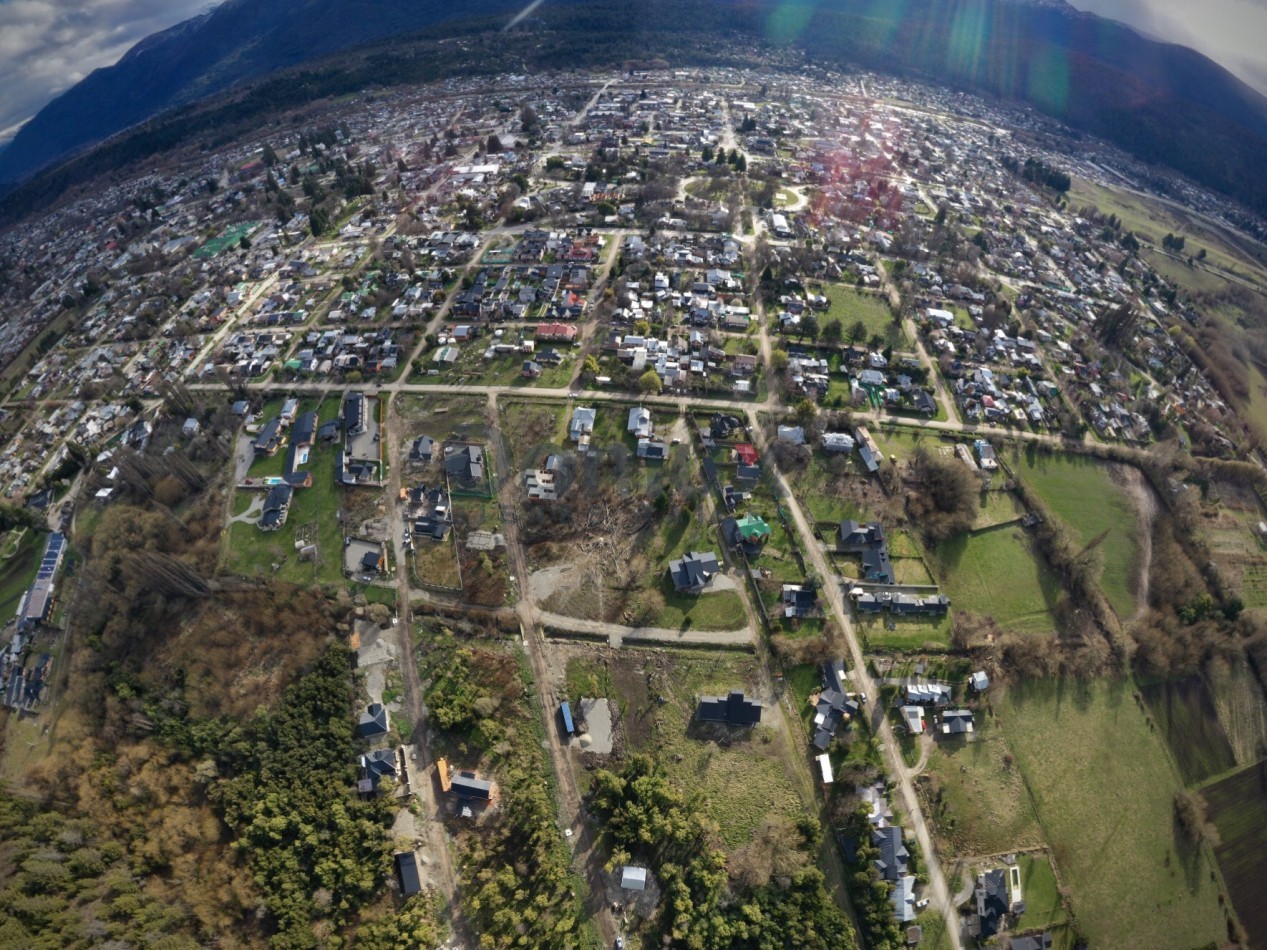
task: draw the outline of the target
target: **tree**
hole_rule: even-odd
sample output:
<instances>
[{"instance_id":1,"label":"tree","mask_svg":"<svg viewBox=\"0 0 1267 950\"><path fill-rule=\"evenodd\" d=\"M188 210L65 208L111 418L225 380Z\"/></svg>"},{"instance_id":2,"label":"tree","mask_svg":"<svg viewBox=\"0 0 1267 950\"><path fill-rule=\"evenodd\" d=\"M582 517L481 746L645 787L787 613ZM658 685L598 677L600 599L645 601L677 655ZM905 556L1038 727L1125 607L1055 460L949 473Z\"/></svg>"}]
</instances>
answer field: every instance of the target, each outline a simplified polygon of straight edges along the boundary
<instances>
[{"instance_id":1,"label":"tree","mask_svg":"<svg viewBox=\"0 0 1267 950\"><path fill-rule=\"evenodd\" d=\"M640 391L645 394L657 394L661 392L663 384L662 381L654 369L649 369L639 378L638 385Z\"/></svg>"},{"instance_id":2,"label":"tree","mask_svg":"<svg viewBox=\"0 0 1267 950\"><path fill-rule=\"evenodd\" d=\"M496 133L490 133L485 144L485 151L489 154L495 154L502 151L503 147L499 137Z\"/></svg>"},{"instance_id":3,"label":"tree","mask_svg":"<svg viewBox=\"0 0 1267 950\"><path fill-rule=\"evenodd\" d=\"M804 314L801 319L799 326L801 332L812 340L817 340L820 331L819 322L816 316L812 314Z\"/></svg>"},{"instance_id":4,"label":"tree","mask_svg":"<svg viewBox=\"0 0 1267 950\"><path fill-rule=\"evenodd\" d=\"M834 345L838 344L842 341L844 334L843 326L838 319L828 320L822 327L820 337L823 342Z\"/></svg>"},{"instance_id":5,"label":"tree","mask_svg":"<svg viewBox=\"0 0 1267 950\"><path fill-rule=\"evenodd\" d=\"M591 378L595 378L599 375L600 369L597 359L591 354L586 357L583 364L582 371L585 375Z\"/></svg>"},{"instance_id":6,"label":"tree","mask_svg":"<svg viewBox=\"0 0 1267 950\"><path fill-rule=\"evenodd\" d=\"M773 372L781 372L787 369L789 361L789 356L786 350L780 349L772 350L770 362Z\"/></svg>"},{"instance_id":7,"label":"tree","mask_svg":"<svg viewBox=\"0 0 1267 950\"><path fill-rule=\"evenodd\" d=\"M849 327L849 339L851 343L855 344L864 339L867 333L867 328L865 322L859 318Z\"/></svg>"}]
</instances>

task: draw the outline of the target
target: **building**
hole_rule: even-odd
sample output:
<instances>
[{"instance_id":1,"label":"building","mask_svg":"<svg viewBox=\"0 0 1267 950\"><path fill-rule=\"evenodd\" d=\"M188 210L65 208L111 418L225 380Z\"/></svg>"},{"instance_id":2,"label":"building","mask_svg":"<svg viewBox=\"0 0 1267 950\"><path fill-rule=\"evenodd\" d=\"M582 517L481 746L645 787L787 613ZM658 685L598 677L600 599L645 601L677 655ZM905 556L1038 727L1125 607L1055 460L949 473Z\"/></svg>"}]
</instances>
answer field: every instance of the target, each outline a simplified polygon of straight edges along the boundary
<instances>
[{"instance_id":1,"label":"building","mask_svg":"<svg viewBox=\"0 0 1267 950\"><path fill-rule=\"evenodd\" d=\"M281 428L281 420L276 417L270 419L261 426L252 442L252 447L256 456L271 456L276 454L284 440Z\"/></svg>"},{"instance_id":2,"label":"building","mask_svg":"<svg viewBox=\"0 0 1267 950\"><path fill-rule=\"evenodd\" d=\"M943 736L964 735L974 733L974 716L970 710L961 709L943 711L939 731Z\"/></svg>"},{"instance_id":3,"label":"building","mask_svg":"<svg viewBox=\"0 0 1267 950\"><path fill-rule=\"evenodd\" d=\"M752 726L760 722L763 708L762 704L746 698L742 690L733 690L725 697L704 696L700 698L697 713L700 720L704 722L722 722L729 725L744 726Z\"/></svg>"},{"instance_id":4,"label":"building","mask_svg":"<svg viewBox=\"0 0 1267 950\"><path fill-rule=\"evenodd\" d=\"M578 449L583 452L587 451L596 420L596 410L591 407L578 406L574 410L569 426L569 438L578 444Z\"/></svg>"},{"instance_id":5,"label":"building","mask_svg":"<svg viewBox=\"0 0 1267 950\"><path fill-rule=\"evenodd\" d=\"M395 853L394 859L402 895L408 897L418 893L422 890L416 855L413 851Z\"/></svg>"},{"instance_id":6,"label":"building","mask_svg":"<svg viewBox=\"0 0 1267 950\"><path fill-rule=\"evenodd\" d=\"M648 439L653 433L653 422L650 410L643 407L632 407L629 411L627 426L627 431L633 434L637 439Z\"/></svg>"},{"instance_id":7,"label":"building","mask_svg":"<svg viewBox=\"0 0 1267 950\"><path fill-rule=\"evenodd\" d=\"M647 876L647 868L627 865L622 867L621 876L621 889L641 892L646 890Z\"/></svg>"},{"instance_id":8,"label":"building","mask_svg":"<svg viewBox=\"0 0 1267 950\"><path fill-rule=\"evenodd\" d=\"M862 564L862 580L882 584L894 584L894 573L883 527L878 523L862 523L848 518L840 522L837 548L842 552L860 555Z\"/></svg>"},{"instance_id":9,"label":"building","mask_svg":"<svg viewBox=\"0 0 1267 950\"><path fill-rule=\"evenodd\" d=\"M680 559L671 561L668 568L669 575L677 592L701 593L721 570L716 554L712 552L688 552Z\"/></svg>"},{"instance_id":10,"label":"building","mask_svg":"<svg viewBox=\"0 0 1267 950\"><path fill-rule=\"evenodd\" d=\"M283 527L287 519L289 508L293 498L293 487L287 482L283 482L272 487L266 495L263 510L258 522L258 527L263 531L275 531Z\"/></svg>"},{"instance_id":11,"label":"building","mask_svg":"<svg viewBox=\"0 0 1267 950\"><path fill-rule=\"evenodd\" d=\"M361 738L371 738L384 735L389 731L389 712L382 703L372 703L367 706L366 711L360 715L356 729L356 735Z\"/></svg>"}]
</instances>

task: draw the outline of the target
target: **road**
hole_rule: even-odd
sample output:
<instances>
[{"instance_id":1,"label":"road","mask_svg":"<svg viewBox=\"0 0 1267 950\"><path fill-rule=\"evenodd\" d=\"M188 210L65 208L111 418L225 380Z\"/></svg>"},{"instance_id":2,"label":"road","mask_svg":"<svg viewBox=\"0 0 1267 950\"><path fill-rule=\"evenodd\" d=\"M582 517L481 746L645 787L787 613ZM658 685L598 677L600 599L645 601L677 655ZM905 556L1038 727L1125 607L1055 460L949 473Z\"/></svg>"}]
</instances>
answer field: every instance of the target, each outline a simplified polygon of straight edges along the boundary
<instances>
[{"instance_id":1,"label":"road","mask_svg":"<svg viewBox=\"0 0 1267 950\"><path fill-rule=\"evenodd\" d=\"M519 537L516 493L519 486L507 452L505 439L496 434L491 441L497 493L502 512L501 522L514 579L519 588L516 608L523 632L523 645L532 669L534 684L546 718L544 731L557 780L560 828L571 833L570 840L574 851L573 862L585 875L590 885L584 899L588 913L598 926L604 946L611 946L619 934L619 928L605 899L606 889L604 863L596 847L596 838L584 814L582 799L567 749L561 741L559 729L552 727L561 698L554 694L544 651L544 636L528 588L528 570ZM491 431L500 435L501 429L497 399L492 393L487 397Z\"/></svg>"},{"instance_id":2,"label":"road","mask_svg":"<svg viewBox=\"0 0 1267 950\"><path fill-rule=\"evenodd\" d=\"M902 759L900 748L884 710L876 704L879 697L878 685L868 672L860 641L845 604L841 586L784 474L776 468L774 472L785 506L792 516L801 539L803 551L823 581L822 592L845 637L852 666L850 677L857 691L864 692L872 704L872 731L879 737L889 777L894 781L898 797L897 803L906 816L904 829L914 833L923 855L929 881L928 889L933 902L942 912L953 950L963 950L958 913L951 899L932 838L913 784L911 772ZM763 455L768 454L763 431L754 412L749 415L754 439Z\"/></svg>"},{"instance_id":3,"label":"road","mask_svg":"<svg viewBox=\"0 0 1267 950\"><path fill-rule=\"evenodd\" d=\"M443 806L435 794L435 781L429 740L429 723L414 649L409 570L403 538L403 519L399 506L403 467L400 457L402 437L396 422L394 400L389 398L384 418L389 476L387 492L387 516L392 532L398 587L398 601L396 631L404 693L403 705L415 727L407 749L413 761L415 779L413 791L423 806L428 854L435 863L429 869L450 907L458 907L458 880L450 852L441 810ZM455 912L452 916L455 927L461 920Z\"/></svg>"}]
</instances>

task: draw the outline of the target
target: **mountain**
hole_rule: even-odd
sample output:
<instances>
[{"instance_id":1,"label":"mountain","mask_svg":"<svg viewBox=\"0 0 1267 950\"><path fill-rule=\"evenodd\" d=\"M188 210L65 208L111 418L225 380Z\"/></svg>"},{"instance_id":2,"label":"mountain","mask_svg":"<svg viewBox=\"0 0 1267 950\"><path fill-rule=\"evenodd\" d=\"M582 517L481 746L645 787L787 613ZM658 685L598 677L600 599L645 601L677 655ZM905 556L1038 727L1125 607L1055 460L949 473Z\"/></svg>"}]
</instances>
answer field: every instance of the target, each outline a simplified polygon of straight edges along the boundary
<instances>
[{"instance_id":1,"label":"mountain","mask_svg":"<svg viewBox=\"0 0 1267 950\"><path fill-rule=\"evenodd\" d=\"M507 12L517 8L513 0L321 0L227 0L215 9L139 41L115 65L98 69L43 108L19 131L0 159L0 182L18 182L46 165L174 106L195 100L272 71L386 37L421 29L446 20Z\"/></svg>"},{"instance_id":2,"label":"mountain","mask_svg":"<svg viewBox=\"0 0 1267 950\"><path fill-rule=\"evenodd\" d=\"M754 40L799 48L813 60L893 71L1030 105L1083 131L1103 137L1148 162L1164 164L1267 215L1267 177L1262 174L1261 156L1267 153L1267 100L1220 66L1191 49L1150 39L1119 23L1076 10L1061 0L547 0L532 16L533 37L498 36L485 42L486 55L459 58L449 46L401 36L424 29L432 36L503 26L528 0L523 0L291 0L230 0L211 12L148 38L113 66L95 72L35 115L0 156L0 181L16 182L84 147L168 109L167 117L146 123L101 151L39 176L3 203L6 218L38 207L77 181L189 140L215 122L247 122L310 96L343 94L368 86L422 81L457 72L598 66L652 56L682 64L702 56L716 62L719 48ZM191 120L188 103L255 79L230 105ZM355 48L363 53L330 55Z\"/></svg>"}]
</instances>

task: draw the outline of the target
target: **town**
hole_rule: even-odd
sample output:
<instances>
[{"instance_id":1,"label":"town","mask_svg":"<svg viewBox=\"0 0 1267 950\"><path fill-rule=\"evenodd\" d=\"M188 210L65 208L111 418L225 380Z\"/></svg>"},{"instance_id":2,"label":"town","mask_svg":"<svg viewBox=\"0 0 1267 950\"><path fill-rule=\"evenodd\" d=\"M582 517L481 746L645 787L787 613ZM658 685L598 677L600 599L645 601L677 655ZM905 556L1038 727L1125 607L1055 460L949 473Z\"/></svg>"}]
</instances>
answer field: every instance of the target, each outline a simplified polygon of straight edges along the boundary
<instances>
[{"instance_id":1,"label":"town","mask_svg":"<svg viewBox=\"0 0 1267 950\"><path fill-rule=\"evenodd\" d=\"M1229 204L1161 173L1027 111L880 75L753 66L469 78L333 101L224 147L154 165L0 235L2 572L0 698L13 717L0 771L13 786L28 765L112 632L104 622L80 645L71 634L97 601L138 582L169 605L277 587L342 604L356 674L347 796L387 815L392 895L436 894L451 911L452 946L590 933L617 947L706 939L741 944L733 904L766 916L791 888L804 915L876 947L1199 946L1267 938L1256 893L1267 848L1246 859L1263 826L1235 818L1267 748L1260 627L1267 605L1262 349L1250 327L1267 290L1267 254L1237 230ZM172 711L112 666L110 711L139 742L163 736ZM528 867L529 917L509 924L503 868ZM158 519L128 550L103 556L137 508ZM229 762L194 744L209 773Z\"/></svg>"}]
</instances>

